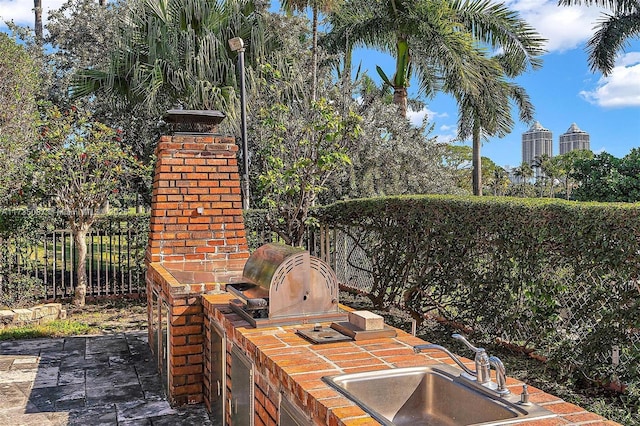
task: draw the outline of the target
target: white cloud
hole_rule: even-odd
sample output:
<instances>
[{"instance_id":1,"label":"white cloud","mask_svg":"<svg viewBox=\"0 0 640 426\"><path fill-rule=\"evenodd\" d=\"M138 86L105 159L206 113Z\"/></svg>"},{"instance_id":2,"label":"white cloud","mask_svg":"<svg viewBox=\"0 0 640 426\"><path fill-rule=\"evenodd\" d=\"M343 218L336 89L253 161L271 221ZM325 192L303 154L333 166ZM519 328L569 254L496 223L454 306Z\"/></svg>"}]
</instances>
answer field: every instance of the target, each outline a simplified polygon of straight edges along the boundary
<instances>
[{"instance_id":1,"label":"white cloud","mask_svg":"<svg viewBox=\"0 0 640 426\"><path fill-rule=\"evenodd\" d=\"M577 47L593 35L593 29L603 9L595 7L577 6L558 6L556 0L511 0L506 2L510 8L519 12L522 18L534 27L544 38L548 39L546 48L549 52L570 50Z\"/></svg>"},{"instance_id":2,"label":"white cloud","mask_svg":"<svg viewBox=\"0 0 640 426\"><path fill-rule=\"evenodd\" d=\"M625 67L631 65L636 65L640 64L640 52L629 52L618 57L616 61L616 66L621 66Z\"/></svg>"},{"instance_id":3,"label":"white cloud","mask_svg":"<svg viewBox=\"0 0 640 426\"><path fill-rule=\"evenodd\" d=\"M631 107L640 106L640 52L629 52L619 57L613 70L609 76L600 78L595 89L591 91L583 91L579 93L584 99L593 104L604 107Z\"/></svg>"},{"instance_id":4,"label":"white cloud","mask_svg":"<svg viewBox=\"0 0 640 426\"><path fill-rule=\"evenodd\" d=\"M408 108L407 115L412 125L417 127L421 125L426 116L429 121L432 121L437 118L448 118L449 114L445 112L443 113L434 112L425 107L418 111L413 111ZM441 143L447 143L452 141L457 138L456 131L458 127L444 124L439 126L440 133L432 135L437 138L437 141Z\"/></svg>"},{"instance_id":5,"label":"white cloud","mask_svg":"<svg viewBox=\"0 0 640 426\"><path fill-rule=\"evenodd\" d=\"M6 27L4 22L13 20L16 24L27 26L34 28L34 14L33 10L34 4L33 0L0 0L0 28ZM43 0L43 23L46 24L49 11L57 9L66 1L64 0Z\"/></svg>"},{"instance_id":6,"label":"white cloud","mask_svg":"<svg viewBox=\"0 0 640 426\"><path fill-rule=\"evenodd\" d=\"M448 117L448 113L439 113L432 111L425 107L418 111L414 111L409 108L407 112L407 117L413 125L417 127L421 126L426 116L430 121L437 117L444 118Z\"/></svg>"},{"instance_id":7,"label":"white cloud","mask_svg":"<svg viewBox=\"0 0 640 426\"><path fill-rule=\"evenodd\" d=\"M437 141L439 143L450 143L455 141L456 139L456 135L452 134L439 134L441 135L436 135Z\"/></svg>"}]
</instances>

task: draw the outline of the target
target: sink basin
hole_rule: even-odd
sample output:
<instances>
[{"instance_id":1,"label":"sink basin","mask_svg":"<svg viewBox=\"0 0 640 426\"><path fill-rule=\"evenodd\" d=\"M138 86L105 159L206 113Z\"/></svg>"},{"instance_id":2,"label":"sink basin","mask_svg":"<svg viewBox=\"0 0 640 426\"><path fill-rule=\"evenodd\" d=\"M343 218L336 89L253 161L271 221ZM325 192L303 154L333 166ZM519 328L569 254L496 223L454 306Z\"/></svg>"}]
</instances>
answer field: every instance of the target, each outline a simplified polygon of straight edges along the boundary
<instances>
[{"instance_id":1,"label":"sink basin","mask_svg":"<svg viewBox=\"0 0 640 426\"><path fill-rule=\"evenodd\" d=\"M555 417L554 413L534 404L526 405L519 404L519 395L511 395L504 397L495 396L488 391L470 385L466 379L460 377L461 371L446 365L391 369L323 377L325 381L358 405L380 423L384 425L419 425L442 426L467 425L495 425L510 424L548 417Z\"/></svg>"}]
</instances>

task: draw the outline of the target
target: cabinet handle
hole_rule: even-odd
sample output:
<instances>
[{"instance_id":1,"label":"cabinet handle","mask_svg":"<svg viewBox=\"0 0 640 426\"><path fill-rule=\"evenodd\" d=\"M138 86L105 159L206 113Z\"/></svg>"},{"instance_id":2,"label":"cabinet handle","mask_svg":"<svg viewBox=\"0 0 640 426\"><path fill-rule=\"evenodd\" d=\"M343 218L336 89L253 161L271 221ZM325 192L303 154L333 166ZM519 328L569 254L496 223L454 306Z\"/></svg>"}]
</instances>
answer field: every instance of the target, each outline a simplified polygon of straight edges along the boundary
<instances>
[{"instance_id":1,"label":"cabinet handle","mask_svg":"<svg viewBox=\"0 0 640 426\"><path fill-rule=\"evenodd\" d=\"M220 380L217 380L217 392L218 396L221 396L221 384Z\"/></svg>"}]
</instances>

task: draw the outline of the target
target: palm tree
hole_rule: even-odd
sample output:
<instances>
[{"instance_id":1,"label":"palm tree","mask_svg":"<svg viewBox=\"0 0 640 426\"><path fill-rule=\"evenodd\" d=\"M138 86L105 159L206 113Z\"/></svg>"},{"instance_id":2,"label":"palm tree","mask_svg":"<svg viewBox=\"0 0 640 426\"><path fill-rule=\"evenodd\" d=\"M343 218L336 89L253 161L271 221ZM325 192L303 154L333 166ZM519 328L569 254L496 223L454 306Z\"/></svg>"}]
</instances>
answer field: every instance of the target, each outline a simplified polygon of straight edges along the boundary
<instances>
[{"instance_id":1,"label":"palm tree","mask_svg":"<svg viewBox=\"0 0 640 426\"><path fill-rule=\"evenodd\" d=\"M235 103L234 86L236 79L235 67L236 61L228 45L228 40L238 36L243 38L248 45L248 63L255 62L262 52L263 36L262 19L256 4L253 0L228 0L223 2L206 0L141 0L121 26L108 69L104 70L88 69L80 72L72 86L72 91L75 97L103 91L109 94L124 94L132 103L145 105L149 111L164 112L167 106L181 105L185 108L198 109L220 109L233 115Z\"/></svg>"},{"instance_id":2,"label":"palm tree","mask_svg":"<svg viewBox=\"0 0 640 426\"><path fill-rule=\"evenodd\" d=\"M523 70L530 66L538 66L544 40L525 22L503 4L493 4L488 0L469 1L465 0L436 1L430 0L373 0L365 2L358 0L346 0L338 12L332 15L333 35L333 45L343 47L348 42L352 45L376 48L393 54L396 59L395 74L390 79L379 66L377 70L382 79L394 89L394 102L399 108L399 114L405 118L407 109L407 88L414 73L418 78L421 94L431 95L440 90L450 93L468 93L476 96L486 74L482 71L486 64L485 51L480 47L480 43L494 49L502 49L513 63L510 68Z\"/></svg>"},{"instance_id":3,"label":"palm tree","mask_svg":"<svg viewBox=\"0 0 640 426\"><path fill-rule=\"evenodd\" d=\"M487 60L490 64L492 61L494 66L487 66L486 71L488 75L481 84L477 94L465 93L455 93L459 107L458 130L458 138L464 140L471 136L473 149L472 158L472 179L473 195L482 196L482 180L481 147L482 139L491 136L503 137L510 133L514 125L511 113L511 100L519 108L521 121L530 122L533 118L534 108L525 90L518 85L507 81L502 74L504 69L500 64L502 57L497 57Z\"/></svg>"},{"instance_id":4,"label":"palm tree","mask_svg":"<svg viewBox=\"0 0 640 426\"><path fill-rule=\"evenodd\" d=\"M35 30L35 38L38 43L42 43L43 37L43 33L42 10L42 0L34 0L34 9L35 20L34 24Z\"/></svg>"},{"instance_id":5,"label":"palm tree","mask_svg":"<svg viewBox=\"0 0 640 426\"><path fill-rule=\"evenodd\" d=\"M493 195L496 196L500 195L504 195L506 189L510 184L509 176L504 168L500 167L496 167L493 171Z\"/></svg>"},{"instance_id":6,"label":"palm tree","mask_svg":"<svg viewBox=\"0 0 640 426\"><path fill-rule=\"evenodd\" d=\"M514 169L514 175L521 180L522 194L524 198L525 195L526 185L529 181L534 175L533 167L527 162L523 162L520 166Z\"/></svg>"},{"instance_id":7,"label":"palm tree","mask_svg":"<svg viewBox=\"0 0 640 426\"><path fill-rule=\"evenodd\" d=\"M605 76L611 73L614 67L617 54L626 46L629 38L637 38L640 34L640 1L636 0L559 0L559 5L570 6L575 5L598 6L610 9L613 14L603 14L596 27L596 31L587 44L588 59L590 67L593 72L598 71L602 72Z\"/></svg>"},{"instance_id":8,"label":"palm tree","mask_svg":"<svg viewBox=\"0 0 640 426\"><path fill-rule=\"evenodd\" d=\"M282 0L282 8L289 12L294 10L303 11L308 7L310 7L312 11L312 90L311 88L312 101L315 101L317 96L317 82L318 60L318 38L319 16L319 12L327 13L334 9L339 4L340 0Z\"/></svg>"},{"instance_id":9,"label":"palm tree","mask_svg":"<svg viewBox=\"0 0 640 426\"><path fill-rule=\"evenodd\" d=\"M540 169L540 176L549 188L549 198L555 198L555 182L561 174L560 166L557 157L551 157L546 154L544 154L534 159L534 167ZM544 192L543 190L541 196L543 196Z\"/></svg>"}]
</instances>

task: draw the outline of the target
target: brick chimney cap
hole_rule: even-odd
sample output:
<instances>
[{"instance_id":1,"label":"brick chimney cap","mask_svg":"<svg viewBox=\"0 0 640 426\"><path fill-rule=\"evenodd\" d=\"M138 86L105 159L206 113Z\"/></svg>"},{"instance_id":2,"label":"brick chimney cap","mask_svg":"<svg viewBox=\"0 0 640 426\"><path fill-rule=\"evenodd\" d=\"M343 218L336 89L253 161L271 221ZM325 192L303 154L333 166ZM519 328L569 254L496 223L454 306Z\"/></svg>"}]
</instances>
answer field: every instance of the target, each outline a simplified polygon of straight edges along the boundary
<instances>
[{"instance_id":1,"label":"brick chimney cap","mask_svg":"<svg viewBox=\"0 0 640 426\"><path fill-rule=\"evenodd\" d=\"M192 110L172 109L167 111L164 118L168 123L188 123L193 124L218 125L226 116L223 112L215 110Z\"/></svg>"}]
</instances>

